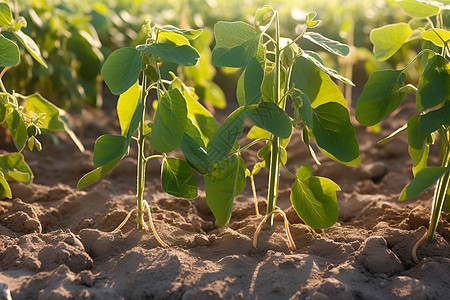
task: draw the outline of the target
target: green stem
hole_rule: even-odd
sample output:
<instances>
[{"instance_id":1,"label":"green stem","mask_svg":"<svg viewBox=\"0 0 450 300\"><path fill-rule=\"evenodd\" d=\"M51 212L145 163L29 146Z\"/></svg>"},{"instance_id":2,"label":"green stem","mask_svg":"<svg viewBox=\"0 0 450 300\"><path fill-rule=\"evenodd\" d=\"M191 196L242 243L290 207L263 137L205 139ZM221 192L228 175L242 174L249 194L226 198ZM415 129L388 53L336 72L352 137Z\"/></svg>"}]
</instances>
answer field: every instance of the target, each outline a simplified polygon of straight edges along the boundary
<instances>
[{"instance_id":1,"label":"green stem","mask_svg":"<svg viewBox=\"0 0 450 300\"><path fill-rule=\"evenodd\" d=\"M426 238L427 242L433 242L434 236L439 220L445 198L447 189L449 188L450 180L450 170L442 177L438 180L433 201L432 209L431 214L429 225ZM445 132L442 134L446 135L445 141L443 161L442 164L443 167L448 167L450 163L450 151L449 136L449 132Z\"/></svg>"}]
</instances>

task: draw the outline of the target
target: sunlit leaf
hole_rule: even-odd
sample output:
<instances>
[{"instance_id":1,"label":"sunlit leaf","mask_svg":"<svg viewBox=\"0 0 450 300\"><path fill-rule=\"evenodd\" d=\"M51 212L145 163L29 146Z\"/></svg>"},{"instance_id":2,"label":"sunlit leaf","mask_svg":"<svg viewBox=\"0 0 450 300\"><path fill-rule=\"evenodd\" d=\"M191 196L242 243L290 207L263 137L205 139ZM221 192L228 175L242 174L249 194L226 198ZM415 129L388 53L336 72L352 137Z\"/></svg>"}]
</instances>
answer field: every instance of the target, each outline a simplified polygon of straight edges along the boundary
<instances>
[{"instance_id":1,"label":"sunlit leaf","mask_svg":"<svg viewBox=\"0 0 450 300\"><path fill-rule=\"evenodd\" d=\"M27 129L26 125L22 119L20 114L17 110L13 110L6 118L6 123L14 143L18 151L21 152L25 146L27 139Z\"/></svg>"},{"instance_id":2,"label":"sunlit leaf","mask_svg":"<svg viewBox=\"0 0 450 300\"><path fill-rule=\"evenodd\" d=\"M25 98L26 101L25 106L26 111L32 111L38 115L42 113L42 114L46 114L39 120L43 123L39 127L54 131L61 130L65 130L64 124L59 117L59 111L57 107L52 103L45 99L39 94L34 94Z\"/></svg>"},{"instance_id":3,"label":"sunlit leaf","mask_svg":"<svg viewBox=\"0 0 450 300\"><path fill-rule=\"evenodd\" d=\"M14 30L14 34L18 39L22 45L24 45L27 50L32 56L32 57L42 65L47 68L47 65L43 57L39 48L32 38L27 35L20 30L16 30L15 32Z\"/></svg>"},{"instance_id":4,"label":"sunlit leaf","mask_svg":"<svg viewBox=\"0 0 450 300\"><path fill-rule=\"evenodd\" d=\"M19 50L16 44L2 35L0 33L0 67L9 67L14 66L19 63L20 56L19 51Z\"/></svg>"},{"instance_id":5,"label":"sunlit leaf","mask_svg":"<svg viewBox=\"0 0 450 300\"><path fill-rule=\"evenodd\" d=\"M398 51L403 44L413 32L407 23L397 23L388 25L378 28L372 30L370 34L370 39L374 46L373 51L376 58L381 61L386 60Z\"/></svg>"},{"instance_id":6,"label":"sunlit leaf","mask_svg":"<svg viewBox=\"0 0 450 300\"><path fill-rule=\"evenodd\" d=\"M124 156L120 157L119 157L105 165L101 167L99 167L90 172L86 174L78 181L77 188L81 189L90 185L99 180L108 174L118 163L122 158Z\"/></svg>"},{"instance_id":7,"label":"sunlit leaf","mask_svg":"<svg viewBox=\"0 0 450 300\"><path fill-rule=\"evenodd\" d=\"M27 184L31 183L33 178L33 174L30 168L25 161L23 155L20 153L12 153L10 154L0 155L0 170L4 177L8 181L18 181Z\"/></svg>"},{"instance_id":8,"label":"sunlit leaf","mask_svg":"<svg viewBox=\"0 0 450 300\"><path fill-rule=\"evenodd\" d=\"M450 167L428 167L418 172L411 182L403 189L399 198L399 201L407 200L412 199L418 196L423 192L430 187L440 178L447 172L450 170Z\"/></svg>"},{"instance_id":9,"label":"sunlit leaf","mask_svg":"<svg viewBox=\"0 0 450 300\"><path fill-rule=\"evenodd\" d=\"M436 15L440 12L441 6L442 4L435 2L419 0L395 0L403 10L412 17L417 18L423 18L430 17ZM440 5L433 5L437 3Z\"/></svg>"},{"instance_id":10,"label":"sunlit leaf","mask_svg":"<svg viewBox=\"0 0 450 300\"><path fill-rule=\"evenodd\" d=\"M5 197L11 199L12 197L12 193L8 183L5 178L1 170L0 171L0 199L5 198Z\"/></svg>"},{"instance_id":11,"label":"sunlit leaf","mask_svg":"<svg viewBox=\"0 0 450 300\"><path fill-rule=\"evenodd\" d=\"M342 56L344 57L348 55L350 51L350 48L346 45L334 40L328 39L330 38L325 37L318 33L314 32L308 32L303 35L303 37L318 45L328 51L337 55Z\"/></svg>"},{"instance_id":12,"label":"sunlit leaf","mask_svg":"<svg viewBox=\"0 0 450 300\"><path fill-rule=\"evenodd\" d=\"M270 102L261 102L260 104L256 105L247 106L244 111L245 116L255 125L270 132L275 135L282 138L287 138L291 135L292 129L292 124L290 119L288 115L277 104Z\"/></svg>"},{"instance_id":13,"label":"sunlit leaf","mask_svg":"<svg viewBox=\"0 0 450 300\"><path fill-rule=\"evenodd\" d=\"M316 65L319 69L327 74L332 77L344 83L354 86L353 82L349 79L339 74L334 70L323 65L323 63L319 60L317 58L314 54L313 56L311 52L306 51L301 55Z\"/></svg>"},{"instance_id":14,"label":"sunlit leaf","mask_svg":"<svg viewBox=\"0 0 450 300\"><path fill-rule=\"evenodd\" d=\"M188 163L182 160L175 158L171 158L169 157L164 159L161 174L161 185L164 191L167 193L177 197L181 197L187 199L193 199L197 197L198 193L198 183Z\"/></svg>"},{"instance_id":15,"label":"sunlit leaf","mask_svg":"<svg viewBox=\"0 0 450 300\"><path fill-rule=\"evenodd\" d=\"M430 41L434 44L439 47L443 47L444 45L444 41L449 41L450 39L450 32L446 30L437 28L433 29L431 29L424 32L421 32L420 35L423 39Z\"/></svg>"},{"instance_id":16,"label":"sunlit leaf","mask_svg":"<svg viewBox=\"0 0 450 300\"><path fill-rule=\"evenodd\" d=\"M129 141L127 141L126 137L122 136L111 135L107 134L108 135L103 135L98 138L95 143L94 150L93 158L93 162L96 167L104 166L115 160L119 157L124 157L122 156L128 152Z\"/></svg>"},{"instance_id":17,"label":"sunlit leaf","mask_svg":"<svg viewBox=\"0 0 450 300\"><path fill-rule=\"evenodd\" d=\"M178 34L181 35L189 40L191 40L195 39L202 33L202 29L181 29L176 27L172 25L164 25L166 26L158 27L160 31L167 32L173 32Z\"/></svg>"},{"instance_id":18,"label":"sunlit leaf","mask_svg":"<svg viewBox=\"0 0 450 300\"><path fill-rule=\"evenodd\" d=\"M0 3L0 27L8 27L12 25L12 14L8 4L4 3Z\"/></svg>"},{"instance_id":19,"label":"sunlit leaf","mask_svg":"<svg viewBox=\"0 0 450 300\"><path fill-rule=\"evenodd\" d=\"M140 94L140 88L137 80L136 83L129 88L128 90L121 94L118 100L117 105L117 111L122 135L126 135L128 129L130 124L133 113L139 100Z\"/></svg>"},{"instance_id":20,"label":"sunlit leaf","mask_svg":"<svg viewBox=\"0 0 450 300\"><path fill-rule=\"evenodd\" d=\"M196 64L200 57L200 55L196 49L189 45L177 45L173 43L155 43L151 44L146 44L137 46L136 49L143 52L148 53L165 60L171 62L181 65L186 66L192 66Z\"/></svg>"}]
</instances>

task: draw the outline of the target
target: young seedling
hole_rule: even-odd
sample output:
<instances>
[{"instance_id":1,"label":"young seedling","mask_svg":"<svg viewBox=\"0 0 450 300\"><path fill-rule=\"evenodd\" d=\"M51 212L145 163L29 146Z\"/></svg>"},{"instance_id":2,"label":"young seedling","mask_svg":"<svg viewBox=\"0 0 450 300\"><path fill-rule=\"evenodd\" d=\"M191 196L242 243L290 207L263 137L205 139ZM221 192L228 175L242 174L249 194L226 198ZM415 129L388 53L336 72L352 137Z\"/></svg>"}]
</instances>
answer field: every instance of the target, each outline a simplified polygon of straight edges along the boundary
<instances>
[{"instance_id":1,"label":"young seedling","mask_svg":"<svg viewBox=\"0 0 450 300\"><path fill-rule=\"evenodd\" d=\"M282 166L294 180L290 198L294 208L304 222L314 228L325 228L334 224L338 217L338 210L336 193L340 189L332 180L313 176L311 166L304 163L295 174L291 173L286 166L287 157L286 146L290 141L293 128L298 127L302 129L303 141L317 161L310 143L310 137L326 155L340 162L351 165L359 163L359 149L354 128L350 122L345 100L338 88L329 76L352 86L351 81L325 66L317 53L301 49L296 42L302 38L311 41L329 52L345 57L349 52L349 48L345 45L308 30L317 26L320 21L315 19L316 13L308 14L304 28L300 35L293 40L281 37L278 12L268 6L257 10L253 26L243 22L218 22L215 27L216 44L212 54L212 63L217 66L237 68L245 68L238 82L236 94L240 107L233 112L214 133L207 145L207 154L213 165L213 173L205 175L205 189L207 203L215 216L219 225L224 226L230 220L234 197L244 189L246 176L250 177L255 195L253 177L263 167L268 168L269 174L266 218L262 221L273 224L273 213L283 213L276 207L280 172ZM250 173L241 157L242 151L261 142L265 143L258 153L258 157L263 160L257 163ZM247 137L254 140L251 143L241 148L236 139L242 134L245 118L254 125ZM294 111L293 117L288 116L285 110L289 102ZM255 196L255 208L259 215Z\"/></svg>"},{"instance_id":2,"label":"young seedling","mask_svg":"<svg viewBox=\"0 0 450 300\"><path fill-rule=\"evenodd\" d=\"M4 155L0 155L0 198L12 198L12 193L7 181L17 181L29 184L34 177L21 152L27 144L31 152L35 148L42 151L42 146L37 137L44 130L65 130L82 152L84 150L83 146L70 128L64 112L38 94L24 96L15 92L9 93L2 80L5 73L11 68L19 64L20 54L17 44L3 35L2 32L11 32L26 49L42 66L47 67L38 47L31 37L23 33L21 29L27 25L23 17L14 18L9 6L5 3L0 3L0 68L2 68L0 72L0 125L6 126L18 152Z\"/></svg>"},{"instance_id":3,"label":"young seedling","mask_svg":"<svg viewBox=\"0 0 450 300\"><path fill-rule=\"evenodd\" d=\"M400 106L405 95L411 92L416 93L416 106L419 113L411 117L406 124L378 143L384 143L400 132L407 130L408 138L408 150L413 162L413 180L404 188L399 197L400 201L414 198L436 183L428 230L422 238L417 242L412 251L413 259L418 262L416 251L420 244L425 240L432 243L445 199L450 203L449 183L450 179L450 151L450 98L449 94L450 82L449 44L450 32L444 29L442 14L445 6L441 3L407 0L396 0L401 8L409 15L414 18L412 22L392 24L372 30L370 37L374 47L374 55L381 60L386 60L399 50L402 45L413 39L421 39L427 46L404 68L400 70L388 70L378 71L371 74L356 105L356 119L365 126L372 126L377 124ZM439 135L442 146L442 165L427 167L427 160L430 145L434 142ZM423 72L420 77L417 87L410 84L405 84L406 70L420 59L424 67ZM423 24L416 29L414 24Z\"/></svg>"},{"instance_id":4,"label":"young seedling","mask_svg":"<svg viewBox=\"0 0 450 300\"><path fill-rule=\"evenodd\" d=\"M149 230L143 218L146 208L151 229L161 245L168 246L158 235L153 225L149 204L144 200L145 168L147 162L154 158L162 158L161 179L163 191L175 196L192 199L197 197L198 184L190 165L200 172L204 171L201 166L208 162L201 157L205 147L202 134L199 128L199 120L207 121L214 118L193 98L195 94L176 77L172 81L162 80L159 67L163 60L185 66L194 66L199 58L199 53L188 43L201 34L202 30L183 30L170 25L164 26L153 26L147 23L148 38L145 44L134 47L126 47L115 51L106 60L101 71L103 78L113 94L120 95L117 105L117 111L122 135L104 135L98 138L94 146L93 162L97 168L80 179L77 188L83 188L102 178L115 167L122 158L128 154L130 142L135 139L138 148L137 159L137 208L132 210L123 222L113 231L118 231L126 222L134 211L137 211L137 224L140 229ZM146 121L146 100L150 90L156 90L157 106L152 121ZM166 155L178 147L183 151L188 162ZM146 138L150 141L151 147L162 154L146 156ZM143 79L139 85L139 76ZM137 129L137 137L133 136Z\"/></svg>"}]
</instances>

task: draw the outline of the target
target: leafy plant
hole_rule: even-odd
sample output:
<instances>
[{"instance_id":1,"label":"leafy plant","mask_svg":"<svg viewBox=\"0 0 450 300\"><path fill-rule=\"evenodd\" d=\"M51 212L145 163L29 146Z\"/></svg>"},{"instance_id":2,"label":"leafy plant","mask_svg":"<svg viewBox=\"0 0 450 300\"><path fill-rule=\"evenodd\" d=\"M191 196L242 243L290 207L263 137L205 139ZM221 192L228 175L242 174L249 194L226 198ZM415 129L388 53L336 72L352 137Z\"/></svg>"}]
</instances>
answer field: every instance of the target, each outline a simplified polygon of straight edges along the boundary
<instances>
[{"instance_id":1,"label":"leafy plant","mask_svg":"<svg viewBox=\"0 0 450 300\"><path fill-rule=\"evenodd\" d=\"M329 52L345 57L349 52L349 48L345 45L308 30L317 26L320 21L315 19L316 13L309 13L301 34L294 40L281 37L278 12L267 5L256 11L254 25L241 22L218 22L215 26L216 45L212 53L212 63L217 66L244 69L238 82L236 94L240 107L233 112L213 134L207 145L207 155L213 165L213 172L205 176L205 189L207 203L215 216L219 225L224 226L230 219L234 197L244 189L246 176L250 176L253 186L253 176L263 167L269 168L269 175L266 218L271 225L273 221L273 213L285 214L275 207L281 166L294 178L290 199L299 217L312 228L325 228L334 224L338 217L338 210L336 193L340 188L330 179L313 176L311 166L303 164L295 174L291 173L286 166L287 157L286 146L290 141L293 129L298 126L302 131L302 141L310 151L314 159L318 162L310 143L310 138L314 141L323 153L335 160L350 165L359 163L359 149L354 128L350 122L345 99L330 77L351 85L351 81L325 66L317 53L301 49L296 43L301 38L311 41ZM257 155L262 161L257 163L252 171L248 170L241 156L242 151L260 142L266 142ZM242 135L245 118L255 125L246 136L254 141L241 148L236 139ZM289 102L295 112L293 117L288 116L285 110ZM291 241L291 248L295 246Z\"/></svg>"},{"instance_id":2,"label":"leafy plant","mask_svg":"<svg viewBox=\"0 0 450 300\"><path fill-rule=\"evenodd\" d=\"M37 137L41 132L41 130L64 130L70 135L81 151L84 150L83 146L77 138L70 128L64 112L42 97L38 94L34 94L26 96L13 92L13 93L8 92L2 80L2 78L7 71L18 64L20 60L20 53L17 44L13 41L5 37L2 32L12 32L17 39L26 49L42 66L47 67L45 60L43 59L39 48L33 40L20 30L27 25L22 17L14 19L9 6L5 3L0 3L0 67L3 68L0 73L0 124L6 126L18 152L8 154L0 155L0 198L12 198L12 193L7 181L19 181L27 184L31 183L33 177L33 173L25 161L21 152L27 144L30 151L35 148L41 150L42 146ZM24 99L25 105L21 105Z\"/></svg>"},{"instance_id":3,"label":"leafy plant","mask_svg":"<svg viewBox=\"0 0 450 300\"><path fill-rule=\"evenodd\" d=\"M448 197L450 177L450 151L450 99L449 95L450 81L449 44L450 32L444 29L443 19L444 5L436 1L432 2L405 0L396 0L400 7L413 18L414 23L424 20L421 27L414 29L413 22L392 24L372 30L370 37L374 45L374 55L381 60L385 60L392 56L405 43L413 39L421 39L425 45L423 50L403 69L378 71L371 74L356 105L356 119L365 126L372 126L378 123L400 106L406 94L412 92L416 93L416 106L419 113L411 117L406 124L381 142L384 143L400 132L407 130L408 138L408 150L413 162L413 172L414 178L403 190L399 198L400 201L414 198L437 182L428 230L415 246L413 250L413 258L417 261L416 249L425 238L429 243L433 240L444 202ZM442 145L442 163L440 167L436 166L427 167L427 160L430 145L434 142L439 135ZM405 84L406 75L405 70L419 59L424 66L417 87L410 84Z\"/></svg>"},{"instance_id":4,"label":"leafy plant","mask_svg":"<svg viewBox=\"0 0 450 300\"><path fill-rule=\"evenodd\" d=\"M78 183L78 188L83 188L102 178L115 167L122 158L128 154L131 141L135 140L138 146L137 163L137 207L130 212L124 221L113 231L118 231L136 210L138 228L149 229L143 218L146 208L151 229L161 245L168 246L159 236L154 227L148 202L144 200L145 168L147 162L154 158L162 158L161 181L163 190L171 195L192 199L197 197L198 184L189 164L201 172L205 169L203 133L198 126L201 122L208 122L214 125L214 120L209 112L191 96L191 90L173 74L173 81L162 80L159 67L163 60L185 66L194 66L200 57L196 49L190 45L190 41L198 37L203 30L183 30L170 25L162 26L153 26L147 23L148 38L146 43L133 47L124 47L113 52L104 63L101 72L106 83L113 94L120 95L117 105L117 111L121 129L121 135L101 135L95 143L93 161L97 168L81 178ZM152 121L146 121L146 102L148 94L151 90L156 90L157 100L157 107ZM188 161L166 156L177 147L181 148ZM145 139L149 139L152 148L162 154L146 156ZM139 85L139 76L143 79ZM137 129L137 137L133 136Z\"/></svg>"}]
</instances>

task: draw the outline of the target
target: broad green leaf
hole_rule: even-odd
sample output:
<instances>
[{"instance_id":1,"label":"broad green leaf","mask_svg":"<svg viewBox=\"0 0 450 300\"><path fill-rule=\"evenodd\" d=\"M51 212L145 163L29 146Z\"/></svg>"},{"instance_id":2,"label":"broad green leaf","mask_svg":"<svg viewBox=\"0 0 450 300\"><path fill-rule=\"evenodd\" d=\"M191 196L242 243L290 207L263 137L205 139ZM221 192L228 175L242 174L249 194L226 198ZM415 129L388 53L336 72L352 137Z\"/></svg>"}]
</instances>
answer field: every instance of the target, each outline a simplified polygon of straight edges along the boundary
<instances>
[{"instance_id":1,"label":"broad green leaf","mask_svg":"<svg viewBox=\"0 0 450 300\"><path fill-rule=\"evenodd\" d=\"M243 111L244 108L240 107L231 114L228 117L215 132L209 141L207 145L207 150L208 156L213 164L221 161L225 159L228 155L233 147L237 138L242 134L244 125L245 115Z\"/></svg>"},{"instance_id":2,"label":"broad green leaf","mask_svg":"<svg viewBox=\"0 0 450 300\"><path fill-rule=\"evenodd\" d=\"M444 106L436 110L427 113L421 116L419 126L419 132L423 135L427 135L439 129L443 126L450 126L450 102L447 102Z\"/></svg>"},{"instance_id":3,"label":"broad green leaf","mask_svg":"<svg viewBox=\"0 0 450 300\"><path fill-rule=\"evenodd\" d=\"M295 120L296 122L301 120L302 121L311 129L315 128L314 127L313 118L313 113L310 101L307 95L304 93L300 91L295 90L294 93L293 100L293 104Z\"/></svg>"},{"instance_id":4,"label":"broad green leaf","mask_svg":"<svg viewBox=\"0 0 450 300\"><path fill-rule=\"evenodd\" d=\"M434 55L428 62L420 78L416 97L417 107L420 112L434 107L450 99L450 63L443 57L439 55Z\"/></svg>"},{"instance_id":5,"label":"broad green leaf","mask_svg":"<svg viewBox=\"0 0 450 300\"><path fill-rule=\"evenodd\" d=\"M183 198L188 199L193 199L197 197L198 193L198 184L197 180L187 162L176 158L169 158L164 158L161 174L161 185L164 191L169 194L174 196Z\"/></svg>"},{"instance_id":6,"label":"broad green leaf","mask_svg":"<svg viewBox=\"0 0 450 300\"><path fill-rule=\"evenodd\" d=\"M341 75L336 71L323 65L323 64L316 56L311 54L311 52L307 51L306 51L301 55L313 63L321 70L330 76L344 83L354 86L353 82L349 79Z\"/></svg>"},{"instance_id":7,"label":"broad green leaf","mask_svg":"<svg viewBox=\"0 0 450 300\"><path fill-rule=\"evenodd\" d=\"M20 57L19 49L16 44L2 35L0 33L0 67L9 67L14 66L19 63Z\"/></svg>"},{"instance_id":8,"label":"broad green leaf","mask_svg":"<svg viewBox=\"0 0 450 300\"><path fill-rule=\"evenodd\" d=\"M439 47L443 47L444 45L444 41L446 41L450 40L450 32L446 30L437 28L433 29L431 29L424 32L421 32L420 35L423 39L430 41L434 44Z\"/></svg>"},{"instance_id":9,"label":"broad green leaf","mask_svg":"<svg viewBox=\"0 0 450 300\"><path fill-rule=\"evenodd\" d=\"M158 43L167 43L167 41L168 41L177 45L189 45L189 40L182 35L172 32L163 32L165 31L158 33Z\"/></svg>"},{"instance_id":10,"label":"broad green leaf","mask_svg":"<svg viewBox=\"0 0 450 300\"><path fill-rule=\"evenodd\" d=\"M301 219L309 226L316 229L325 228L329 227L337 221L338 217L338 208L336 192L341 189L332 181L326 178L310 176L312 177L305 179L297 178L291 187L291 201L295 210ZM307 175L306 172L302 172L301 175Z\"/></svg>"},{"instance_id":11,"label":"broad green leaf","mask_svg":"<svg viewBox=\"0 0 450 300\"><path fill-rule=\"evenodd\" d=\"M281 138L287 138L291 135L292 131L292 124L290 119L288 115L277 104L270 102L261 102L260 104L256 105L247 106L244 111L245 116L255 125L270 132L275 135Z\"/></svg>"},{"instance_id":12,"label":"broad green leaf","mask_svg":"<svg viewBox=\"0 0 450 300\"><path fill-rule=\"evenodd\" d=\"M213 213L217 221L220 226L225 226L229 220L231 216L234 198L237 195L245 188L245 173L246 167L242 158L236 154L223 161L214 165L214 170L211 175L205 175L205 191L207 204Z\"/></svg>"},{"instance_id":13,"label":"broad green leaf","mask_svg":"<svg viewBox=\"0 0 450 300\"><path fill-rule=\"evenodd\" d=\"M59 111L57 107L53 104L47 100L43 98L40 94L34 94L25 98L26 102L25 104L25 108L27 111L32 111L38 115L42 113L42 114L46 114L39 120L43 123L39 127L50 130L54 131L61 130L65 130L64 124L59 117Z\"/></svg>"},{"instance_id":14,"label":"broad green leaf","mask_svg":"<svg viewBox=\"0 0 450 300\"><path fill-rule=\"evenodd\" d=\"M5 198L5 197L11 199L12 197L12 193L8 183L5 178L1 170L0 171L0 199Z\"/></svg>"},{"instance_id":15,"label":"broad green leaf","mask_svg":"<svg viewBox=\"0 0 450 300\"><path fill-rule=\"evenodd\" d=\"M193 40L197 38L202 32L202 29L181 29L171 25L166 25L162 27L158 27L160 31L167 32L173 32L178 34L181 35L189 40Z\"/></svg>"},{"instance_id":16,"label":"broad green leaf","mask_svg":"<svg viewBox=\"0 0 450 300\"><path fill-rule=\"evenodd\" d=\"M418 196L423 192L430 187L440 178L447 172L450 170L450 167L428 167L418 172L413 179L403 190L399 198L399 201L407 200L412 199Z\"/></svg>"},{"instance_id":17,"label":"broad green leaf","mask_svg":"<svg viewBox=\"0 0 450 300\"><path fill-rule=\"evenodd\" d=\"M90 185L107 175L118 163L123 157L124 156L121 156L101 167L99 167L90 172L86 174L78 181L77 188L81 189Z\"/></svg>"},{"instance_id":18,"label":"broad green leaf","mask_svg":"<svg viewBox=\"0 0 450 300\"><path fill-rule=\"evenodd\" d=\"M249 131L246 138L251 139L266 138L270 138L271 134L271 133L266 130L263 129L258 127L259 126L253 126Z\"/></svg>"},{"instance_id":19,"label":"broad green leaf","mask_svg":"<svg viewBox=\"0 0 450 300\"><path fill-rule=\"evenodd\" d=\"M425 18L430 17L436 15L440 12L441 7L437 5L433 5L438 2L431 3L431 1L415 0L395 0L403 10L412 17L417 18Z\"/></svg>"},{"instance_id":20,"label":"broad green leaf","mask_svg":"<svg viewBox=\"0 0 450 300\"><path fill-rule=\"evenodd\" d=\"M14 35L15 35L22 45L24 45L27 50L32 56L35 60L45 67L48 68L39 48L32 38L27 35L20 30L16 30L15 32L14 30Z\"/></svg>"},{"instance_id":21,"label":"broad green leaf","mask_svg":"<svg viewBox=\"0 0 450 300\"><path fill-rule=\"evenodd\" d=\"M119 136L106 134L101 136L96 140L94 148L93 160L94 166L98 167L106 165L115 160L119 157L123 157L128 151L129 141L123 136Z\"/></svg>"},{"instance_id":22,"label":"broad green leaf","mask_svg":"<svg viewBox=\"0 0 450 300\"><path fill-rule=\"evenodd\" d=\"M0 170L4 177L8 181L18 181L27 184L31 183L33 178L33 174L30 168L25 161L23 155L20 153L11 153L13 154L0 155Z\"/></svg>"},{"instance_id":23,"label":"broad green leaf","mask_svg":"<svg viewBox=\"0 0 450 300\"><path fill-rule=\"evenodd\" d=\"M173 43L154 43L152 44L146 44L137 46L136 49L143 52L148 53L165 60L171 62L181 65L186 66L194 66L200 58L200 55L196 49L189 45L177 45Z\"/></svg>"},{"instance_id":24,"label":"broad green leaf","mask_svg":"<svg viewBox=\"0 0 450 300\"><path fill-rule=\"evenodd\" d=\"M334 40L328 39L330 38L325 37L318 33L314 32L308 32L303 35L303 37L320 46L326 50L337 55L342 56L344 57L348 55L350 51L350 48L346 45Z\"/></svg>"},{"instance_id":25,"label":"broad green leaf","mask_svg":"<svg viewBox=\"0 0 450 300\"><path fill-rule=\"evenodd\" d=\"M248 105L257 104L261 101L262 96L261 91L261 86L263 82L264 76L264 71L260 63L256 57L251 58L248 64L238 81L236 93L237 98L240 106L244 106Z\"/></svg>"},{"instance_id":26,"label":"broad green leaf","mask_svg":"<svg viewBox=\"0 0 450 300\"><path fill-rule=\"evenodd\" d=\"M206 151L206 147L204 142L201 136L199 129L195 126L190 118L188 118L186 124L184 133L181 141L179 146L183 154L190 165L197 171L201 174L205 174L209 172L211 163Z\"/></svg>"},{"instance_id":27,"label":"broad green leaf","mask_svg":"<svg viewBox=\"0 0 450 300\"><path fill-rule=\"evenodd\" d=\"M427 163L427 159L429 147L427 144L427 134L421 134L419 129L419 125L421 121L422 116L418 115L413 115L408 121L407 129L408 135L408 151L412 159L413 163L413 173L414 175L422 169L426 167Z\"/></svg>"},{"instance_id":28,"label":"broad green leaf","mask_svg":"<svg viewBox=\"0 0 450 300\"><path fill-rule=\"evenodd\" d=\"M407 91L402 89L404 86L404 81L406 74L401 70L384 70L372 73L365 85L363 91L356 104L356 118L358 122L365 126L372 126L378 123L395 110L401 103Z\"/></svg>"},{"instance_id":29,"label":"broad green leaf","mask_svg":"<svg viewBox=\"0 0 450 300\"><path fill-rule=\"evenodd\" d=\"M295 64L293 65L291 78L292 86L302 91L308 97L312 107L316 107L327 102L337 102L344 106L347 105L346 101L340 90L327 74L321 71L315 64L304 57L301 56L296 58Z\"/></svg>"},{"instance_id":30,"label":"broad green leaf","mask_svg":"<svg viewBox=\"0 0 450 300\"><path fill-rule=\"evenodd\" d=\"M5 3L0 3L0 27L8 27L12 25L12 14L9 5Z\"/></svg>"},{"instance_id":31,"label":"broad green leaf","mask_svg":"<svg viewBox=\"0 0 450 300\"><path fill-rule=\"evenodd\" d=\"M14 143L18 151L21 152L25 146L27 139L27 130L26 125L22 119L20 114L17 110L13 110L6 118L7 126L8 128Z\"/></svg>"},{"instance_id":32,"label":"broad green leaf","mask_svg":"<svg viewBox=\"0 0 450 300\"><path fill-rule=\"evenodd\" d=\"M268 6L264 6L256 11L255 16L254 23L256 27L269 25L268 24L272 18L275 12L272 7Z\"/></svg>"},{"instance_id":33,"label":"broad green leaf","mask_svg":"<svg viewBox=\"0 0 450 300\"><path fill-rule=\"evenodd\" d=\"M136 83L132 85L129 89L120 95L117 104L117 111L120 125L121 129L121 134L125 136L128 130L134 111L139 100L140 94L140 88L137 80Z\"/></svg>"},{"instance_id":34,"label":"broad green leaf","mask_svg":"<svg viewBox=\"0 0 450 300\"><path fill-rule=\"evenodd\" d=\"M407 23L397 23L388 25L378 28L372 30L370 34L370 40L374 46L373 51L376 59L382 61L386 60L396 53L413 32Z\"/></svg>"},{"instance_id":35,"label":"broad green leaf","mask_svg":"<svg viewBox=\"0 0 450 300\"><path fill-rule=\"evenodd\" d=\"M216 45L212 53L212 61L215 66L231 67L238 68L245 67L254 56L255 58L258 48L259 40L262 33L251 25L241 22L222 22L222 21L215 24L214 28L216 39Z\"/></svg>"},{"instance_id":36,"label":"broad green leaf","mask_svg":"<svg viewBox=\"0 0 450 300\"><path fill-rule=\"evenodd\" d=\"M349 113L345 107L335 102L329 102L313 109L313 120L314 126L311 130L314 139L318 146L323 149L337 159L343 162L349 163L359 158L359 147L357 142L355 129L351 123L349 117Z\"/></svg>"},{"instance_id":37,"label":"broad green leaf","mask_svg":"<svg viewBox=\"0 0 450 300\"><path fill-rule=\"evenodd\" d=\"M119 95L125 92L138 81L142 66L142 62L140 54L135 48L129 47L124 47L113 52L106 60L101 69L101 73L106 83L111 91L114 95Z\"/></svg>"},{"instance_id":38,"label":"broad green leaf","mask_svg":"<svg viewBox=\"0 0 450 300\"><path fill-rule=\"evenodd\" d=\"M300 166L301 167L297 170L296 175L297 179L302 180L307 180L311 177L313 176L312 169L312 167L308 164L304 164Z\"/></svg>"},{"instance_id":39,"label":"broad green leaf","mask_svg":"<svg viewBox=\"0 0 450 300\"><path fill-rule=\"evenodd\" d=\"M150 140L152 147L157 151L163 153L167 153L172 151L177 148L181 141L186 123L187 117L187 108L186 101L179 89L176 88L164 93L160 99L155 113Z\"/></svg>"}]
</instances>

